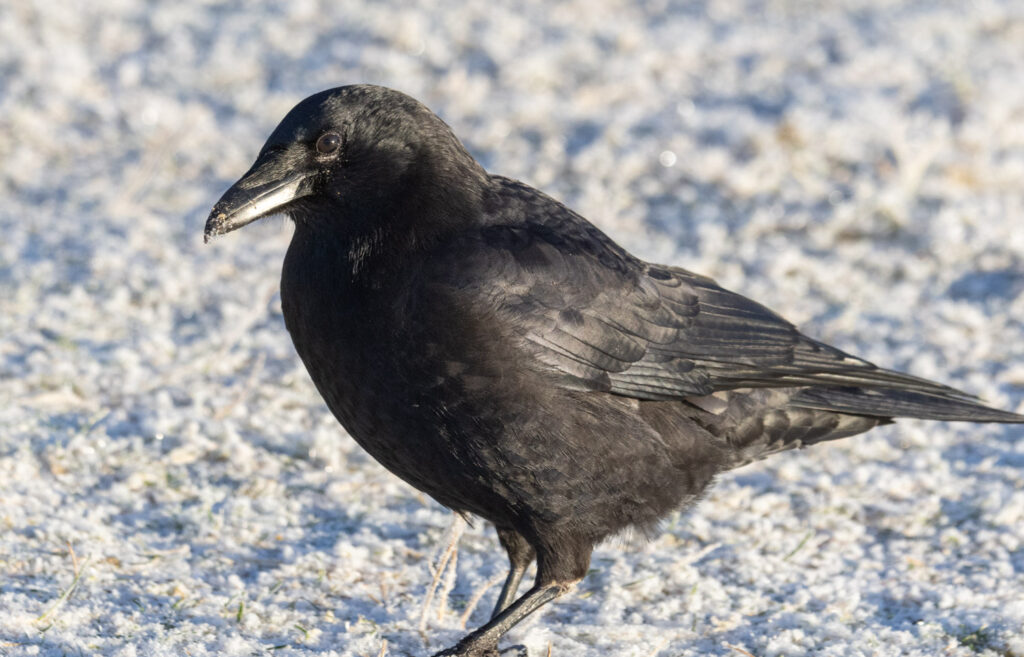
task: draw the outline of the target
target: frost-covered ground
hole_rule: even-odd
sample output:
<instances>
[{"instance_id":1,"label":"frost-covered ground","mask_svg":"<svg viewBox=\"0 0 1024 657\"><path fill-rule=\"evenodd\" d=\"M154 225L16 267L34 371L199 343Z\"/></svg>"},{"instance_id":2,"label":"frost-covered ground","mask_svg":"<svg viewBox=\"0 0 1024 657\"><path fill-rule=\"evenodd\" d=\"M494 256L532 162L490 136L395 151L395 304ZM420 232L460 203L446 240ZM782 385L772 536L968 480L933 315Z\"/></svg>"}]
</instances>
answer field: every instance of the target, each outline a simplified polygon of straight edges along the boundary
<instances>
[{"instance_id":1,"label":"frost-covered ground","mask_svg":"<svg viewBox=\"0 0 1024 657\"><path fill-rule=\"evenodd\" d=\"M506 565L491 530L479 523L463 536L445 610L433 607L420 633L422 603L450 515L363 455L329 416L289 344L277 298L279 269L291 229L285 221L269 220L204 247L200 235L208 207L250 164L268 132L293 104L313 91L350 82L375 82L405 90L437 110L491 170L523 179L570 203L640 255L704 272L774 307L811 333L880 363L958 385L1004 408L1024 411L1024 6L1018 0L938 3L773 1L528 2L514 11L494 2L240 2L113 0L79 3L9 2L0 13L0 655L427 655L457 639L463 609ZM596 551L592 573L576 592L509 635L537 655L663 657L691 655L1024 655L1024 429L909 422L837 443L779 457L727 475L693 514L672 518L654 541L621 540ZM468 622L479 625L498 590L491 587Z\"/></svg>"}]
</instances>

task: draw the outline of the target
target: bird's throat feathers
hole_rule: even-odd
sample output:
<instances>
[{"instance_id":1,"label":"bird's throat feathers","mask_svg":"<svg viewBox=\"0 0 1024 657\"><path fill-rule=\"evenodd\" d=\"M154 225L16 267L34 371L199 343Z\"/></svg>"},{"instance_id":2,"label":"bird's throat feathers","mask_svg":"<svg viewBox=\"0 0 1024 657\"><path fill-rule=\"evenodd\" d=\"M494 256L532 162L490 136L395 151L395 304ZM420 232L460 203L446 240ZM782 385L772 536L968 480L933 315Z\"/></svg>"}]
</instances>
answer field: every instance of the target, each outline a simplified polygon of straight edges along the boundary
<instances>
[{"instance_id":1,"label":"bird's throat feathers","mask_svg":"<svg viewBox=\"0 0 1024 657\"><path fill-rule=\"evenodd\" d=\"M374 260L385 252L389 250L389 242L402 241L397 239L384 227L378 227L365 234L357 235L351 238L347 246L346 256L352 276L357 278L365 270L367 264L372 264ZM392 248L398 244L391 244Z\"/></svg>"},{"instance_id":2,"label":"bird's throat feathers","mask_svg":"<svg viewBox=\"0 0 1024 657\"><path fill-rule=\"evenodd\" d=\"M419 186L417 181L408 181L409 185L390 202L370 205L362 204L356 207L340 202L329 212L308 212L298 207L291 215L296 225L295 240L315 242L334 251L336 255L344 258L352 279L383 280L421 253L430 250L447 237L479 222L483 204L484 184L431 184L428 193L410 191L410 187Z\"/></svg>"},{"instance_id":3,"label":"bird's throat feathers","mask_svg":"<svg viewBox=\"0 0 1024 657\"><path fill-rule=\"evenodd\" d=\"M425 175L431 168L421 168L418 175L404 176L385 194L370 197L365 193L354 199L337 199L330 202L331 207L296 207L291 214L296 226L296 238L332 245L346 260L353 277L387 275L389 268L400 267L418 254L432 249L446 237L479 223L486 191L492 182L482 169L456 172L443 171Z\"/></svg>"}]
</instances>

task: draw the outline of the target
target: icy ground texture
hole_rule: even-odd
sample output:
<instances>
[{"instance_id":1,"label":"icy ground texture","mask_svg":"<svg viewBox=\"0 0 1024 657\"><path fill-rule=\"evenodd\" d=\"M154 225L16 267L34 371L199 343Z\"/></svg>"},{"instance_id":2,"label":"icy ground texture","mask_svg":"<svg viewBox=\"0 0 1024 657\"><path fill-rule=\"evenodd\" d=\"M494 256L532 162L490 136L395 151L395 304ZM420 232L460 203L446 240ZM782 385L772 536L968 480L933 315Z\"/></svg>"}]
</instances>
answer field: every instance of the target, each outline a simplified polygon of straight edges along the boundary
<instances>
[{"instance_id":1,"label":"icy ground texture","mask_svg":"<svg viewBox=\"0 0 1024 657\"><path fill-rule=\"evenodd\" d=\"M291 228L274 219L203 246L200 233L210 204L248 167L269 131L296 101L321 88L372 81L405 90L438 111L491 170L526 180L567 201L643 257L690 266L770 305L815 335L882 364L961 386L1004 408L1024 410L1024 11L1022 2L709 2L531 2L514 12L494 2L232 3L112 1L83 3L9 2L0 12L0 655L380 655L427 655L458 638L460 615L474 593L506 567L492 532L480 522L463 537L446 612L431 611L425 634L417 631L433 555L452 516L365 457L329 416L289 344L277 297L279 270ZM1024 655L1024 439L1021 428L904 422L865 436L780 457L729 474L692 514L670 518L661 537L603 545L579 590L509 635L537 655L659 657L710 655ZM497 587L484 596L469 624L482 623Z\"/></svg>"}]
</instances>

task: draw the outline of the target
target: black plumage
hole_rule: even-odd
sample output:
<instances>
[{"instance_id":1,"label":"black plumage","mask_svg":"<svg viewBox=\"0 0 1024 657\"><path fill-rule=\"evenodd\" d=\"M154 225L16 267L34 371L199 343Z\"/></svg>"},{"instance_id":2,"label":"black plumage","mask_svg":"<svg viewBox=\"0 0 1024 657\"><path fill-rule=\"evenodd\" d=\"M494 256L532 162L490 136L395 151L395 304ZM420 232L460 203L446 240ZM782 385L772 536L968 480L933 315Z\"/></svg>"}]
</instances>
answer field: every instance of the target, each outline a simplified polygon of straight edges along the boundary
<instances>
[{"instance_id":1,"label":"black plumage","mask_svg":"<svg viewBox=\"0 0 1024 657\"><path fill-rule=\"evenodd\" d=\"M973 397L946 386L884 369L802 335L793 325L764 307L681 268L648 264L632 256L572 210L525 184L489 174L470 156L445 124L420 103L391 89L362 85L323 91L298 104L271 135L253 167L216 205L205 228L207 238L279 211L293 218L296 227L284 264L281 288L285 322L300 356L330 409L355 440L388 469L453 510L481 516L494 524L513 566L491 621L443 654L495 655L499 636L535 608L567 591L586 574L593 545L628 526L650 529L668 513L696 501L717 474L775 452L852 435L901 417L982 422L1024 422L1024 417L986 407ZM519 578L534 558L538 563L536 583L516 600Z\"/></svg>"}]
</instances>

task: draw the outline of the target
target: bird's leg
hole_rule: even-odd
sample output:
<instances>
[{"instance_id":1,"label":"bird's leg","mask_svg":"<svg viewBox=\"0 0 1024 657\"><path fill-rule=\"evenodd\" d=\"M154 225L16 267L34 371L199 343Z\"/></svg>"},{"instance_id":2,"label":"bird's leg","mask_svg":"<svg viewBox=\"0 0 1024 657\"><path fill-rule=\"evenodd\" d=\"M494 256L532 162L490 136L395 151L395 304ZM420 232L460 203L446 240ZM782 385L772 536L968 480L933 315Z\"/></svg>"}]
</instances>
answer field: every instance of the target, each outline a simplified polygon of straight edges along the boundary
<instances>
[{"instance_id":1,"label":"bird's leg","mask_svg":"<svg viewBox=\"0 0 1024 657\"><path fill-rule=\"evenodd\" d=\"M455 647L436 653L435 657L498 657L497 645L499 638L514 626L543 605L567 593L582 579L588 570L591 545L576 544L576 550L566 549L560 553L539 553L537 578L533 587L484 625L465 637Z\"/></svg>"},{"instance_id":2,"label":"bird's leg","mask_svg":"<svg viewBox=\"0 0 1024 657\"><path fill-rule=\"evenodd\" d=\"M514 599L519 587L523 575L526 569L526 566L517 566L513 565L510 569L491 615L491 619L495 618L510 605Z\"/></svg>"},{"instance_id":3,"label":"bird's leg","mask_svg":"<svg viewBox=\"0 0 1024 657\"><path fill-rule=\"evenodd\" d=\"M510 529L497 528L499 540L507 552L510 563L510 569L491 615L491 619L495 618L510 605L515 598L522 578L526 570L535 558L535 551L519 533Z\"/></svg>"},{"instance_id":4,"label":"bird's leg","mask_svg":"<svg viewBox=\"0 0 1024 657\"><path fill-rule=\"evenodd\" d=\"M538 608L569 591L576 582L565 584L552 583L547 585L535 585L529 591L484 625L462 639L456 646L435 654L435 657L494 657L498 655L497 646L498 639L516 624Z\"/></svg>"}]
</instances>

